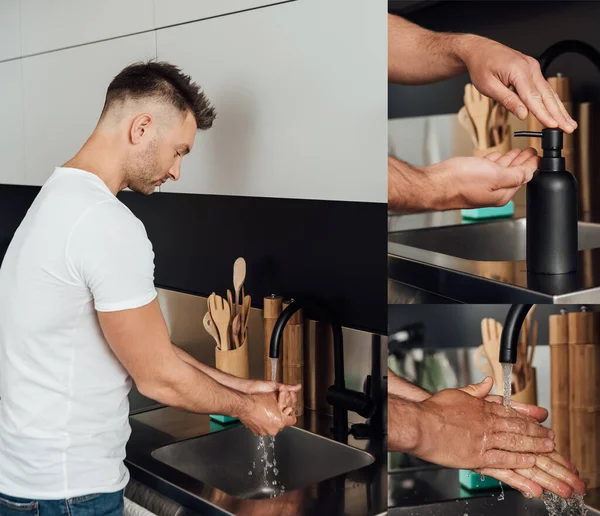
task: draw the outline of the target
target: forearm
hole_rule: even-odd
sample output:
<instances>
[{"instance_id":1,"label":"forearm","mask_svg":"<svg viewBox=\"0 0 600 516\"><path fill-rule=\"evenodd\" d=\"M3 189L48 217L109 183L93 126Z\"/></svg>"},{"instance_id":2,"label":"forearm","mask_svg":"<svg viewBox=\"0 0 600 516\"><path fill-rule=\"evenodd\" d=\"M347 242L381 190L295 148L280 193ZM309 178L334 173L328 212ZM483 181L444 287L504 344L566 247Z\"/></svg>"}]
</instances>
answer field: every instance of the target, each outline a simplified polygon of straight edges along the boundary
<instances>
[{"instance_id":1,"label":"forearm","mask_svg":"<svg viewBox=\"0 0 600 516\"><path fill-rule=\"evenodd\" d=\"M388 393L388 447L389 451L396 451L414 454L417 452L421 439L422 431L421 433L422 423L421 410L418 402L413 401Z\"/></svg>"},{"instance_id":2,"label":"forearm","mask_svg":"<svg viewBox=\"0 0 600 516\"><path fill-rule=\"evenodd\" d=\"M208 414L212 413L238 417L248 411L252 401L250 396L241 392L226 386L202 371L180 358L178 353L174 353L172 357L164 361L161 365L160 372L152 377L146 384L138 385L138 388L142 394L163 404L193 412Z\"/></svg>"},{"instance_id":3,"label":"forearm","mask_svg":"<svg viewBox=\"0 0 600 516\"><path fill-rule=\"evenodd\" d=\"M403 398L409 401L419 402L429 398L431 394L425 390L417 386L416 386L396 375L388 368L388 393L394 396Z\"/></svg>"},{"instance_id":4,"label":"forearm","mask_svg":"<svg viewBox=\"0 0 600 516\"><path fill-rule=\"evenodd\" d=\"M398 16L388 15L388 78L390 82L414 85L432 83L464 73L468 70L461 57L464 43L472 35L438 33L420 27Z\"/></svg>"},{"instance_id":5,"label":"forearm","mask_svg":"<svg viewBox=\"0 0 600 516\"><path fill-rule=\"evenodd\" d=\"M245 392L245 386L246 380L236 377L202 363L197 360L176 345L173 345L176 354L181 360L205 374L220 384L235 390Z\"/></svg>"},{"instance_id":6,"label":"forearm","mask_svg":"<svg viewBox=\"0 0 600 516\"><path fill-rule=\"evenodd\" d=\"M405 213L415 213L438 209L441 209L441 200L444 197L439 192L442 183L431 181L429 176L423 171L391 156L388 156L388 210Z\"/></svg>"}]
</instances>

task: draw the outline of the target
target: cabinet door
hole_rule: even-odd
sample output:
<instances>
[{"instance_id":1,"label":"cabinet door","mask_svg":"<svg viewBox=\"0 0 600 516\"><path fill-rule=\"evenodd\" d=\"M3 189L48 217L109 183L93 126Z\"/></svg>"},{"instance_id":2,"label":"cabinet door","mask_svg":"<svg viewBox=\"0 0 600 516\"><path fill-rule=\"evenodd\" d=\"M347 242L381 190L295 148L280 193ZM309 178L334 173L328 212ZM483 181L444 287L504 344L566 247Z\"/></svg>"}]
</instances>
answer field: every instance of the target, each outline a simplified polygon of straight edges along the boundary
<instances>
[{"instance_id":1,"label":"cabinet door","mask_svg":"<svg viewBox=\"0 0 600 516\"><path fill-rule=\"evenodd\" d=\"M27 150L25 166L26 185L42 185L52 173L55 166L60 166L74 155L81 147L94 129L101 113L108 84L124 67L136 61L154 58L156 52L154 32L82 46L23 59L24 95L24 127Z\"/></svg>"},{"instance_id":2,"label":"cabinet door","mask_svg":"<svg viewBox=\"0 0 600 516\"><path fill-rule=\"evenodd\" d=\"M158 58L176 63L202 86L216 107L217 117L213 129L199 133L192 153L183 159L182 176L178 182L167 181L160 191L275 197L387 202L386 160L387 140L387 29L385 5L381 0L299 0L293 2L157 31Z\"/></svg>"},{"instance_id":3,"label":"cabinet door","mask_svg":"<svg viewBox=\"0 0 600 516\"><path fill-rule=\"evenodd\" d=\"M281 0L168 0L154 0L155 20L155 27L159 28L201 19L223 15L274 4L281 3Z\"/></svg>"},{"instance_id":4,"label":"cabinet door","mask_svg":"<svg viewBox=\"0 0 600 516\"><path fill-rule=\"evenodd\" d=\"M20 5L21 13L22 47L23 55L30 55L51 50L59 49L106 39L133 34L154 29L153 12L153 3L149 0L21 0Z\"/></svg>"},{"instance_id":5,"label":"cabinet door","mask_svg":"<svg viewBox=\"0 0 600 516\"><path fill-rule=\"evenodd\" d=\"M2 161L0 168L0 183L7 184L24 184L24 151L22 82L21 59L0 63L0 154Z\"/></svg>"},{"instance_id":6,"label":"cabinet door","mask_svg":"<svg viewBox=\"0 0 600 516\"><path fill-rule=\"evenodd\" d=\"M21 53L20 24L19 7L19 0L0 0L0 61L13 58L19 57Z\"/></svg>"}]
</instances>

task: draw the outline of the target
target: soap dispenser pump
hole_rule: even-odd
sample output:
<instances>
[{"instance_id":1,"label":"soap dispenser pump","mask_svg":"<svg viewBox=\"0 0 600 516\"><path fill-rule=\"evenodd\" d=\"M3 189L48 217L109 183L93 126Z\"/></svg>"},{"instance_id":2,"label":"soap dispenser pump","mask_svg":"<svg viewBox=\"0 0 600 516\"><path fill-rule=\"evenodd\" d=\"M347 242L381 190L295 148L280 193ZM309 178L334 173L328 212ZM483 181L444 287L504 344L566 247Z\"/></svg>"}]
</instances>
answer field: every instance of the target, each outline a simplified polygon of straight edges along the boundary
<instances>
[{"instance_id":1,"label":"soap dispenser pump","mask_svg":"<svg viewBox=\"0 0 600 516\"><path fill-rule=\"evenodd\" d=\"M527 186L526 243L526 253L527 269L529 274L566 274L576 272L578 264L578 225L577 182L574 176L566 170L565 159L562 155L563 141L563 130L552 128L546 128L539 132L524 131L513 133L517 136L540 137L543 152L539 168Z\"/></svg>"}]
</instances>

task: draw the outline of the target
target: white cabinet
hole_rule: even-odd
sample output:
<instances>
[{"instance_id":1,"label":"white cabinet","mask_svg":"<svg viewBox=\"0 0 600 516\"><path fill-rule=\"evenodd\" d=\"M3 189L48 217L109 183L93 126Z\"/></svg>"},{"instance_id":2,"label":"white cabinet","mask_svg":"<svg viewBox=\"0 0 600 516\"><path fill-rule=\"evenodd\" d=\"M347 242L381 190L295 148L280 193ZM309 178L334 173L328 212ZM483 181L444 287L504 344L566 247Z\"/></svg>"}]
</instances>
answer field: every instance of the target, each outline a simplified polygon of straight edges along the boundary
<instances>
[{"instance_id":1,"label":"white cabinet","mask_svg":"<svg viewBox=\"0 0 600 516\"><path fill-rule=\"evenodd\" d=\"M0 155L1 159L0 172L0 184L23 184L24 172L24 151L22 83L21 60L0 63Z\"/></svg>"},{"instance_id":2,"label":"white cabinet","mask_svg":"<svg viewBox=\"0 0 600 516\"><path fill-rule=\"evenodd\" d=\"M20 0L22 43L22 55L29 55L136 33L154 29L153 4L150 0Z\"/></svg>"},{"instance_id":3,"label":"white cabinet","mask_svg":"<svg viewBox=\"0 0 600 516\"><path fill-rule=\"evenodd\" d=\"M156 45L154 32L142 34L40 55L23 59L24 94L24 128L27 147L25 166L25 184L42 185L53 171L55 166L60 166L74 155L81 147L94 129L101 113L107 88L112 79L126 66L136 61L154 58Z\"/></svg>"},{"instance_id":4,"label":"white cabinet","mask_svg":"<svg viewBox=\"0 0 600 516\"><path fill-rule=\"evenodd\" d=\"M158 28L202 19L241 11L274 4L282 2L280 0L154 0L155 18L155 27Z\"/></svg>"},{"instance_id":5,"label":"white cabinet","mask_svg":"<svg viewBox=\"0 0 600 516\"><path fill-rule=\"evenodd\" d=\"M20 22L19 9L19 0L0 0L0 61L13 58L19 57L21 53Z\"/></svg>"},{"instance_id":6,"label":"white cabinet","mask_svg":"<svg viewBox=\"0 0 600 516\"><path fill-rule=\"evenodd\" d=\"M300 0L292 2L156 31L158 58L177 64L202 86L217 108L217 118L212 129L198 134L193 152L183 159L182 176L178 182L167 181L160 191L253 196L383 202L387 200L386 158L387 144L387 29L385 0Z\"/></svg>"}]
</instances>

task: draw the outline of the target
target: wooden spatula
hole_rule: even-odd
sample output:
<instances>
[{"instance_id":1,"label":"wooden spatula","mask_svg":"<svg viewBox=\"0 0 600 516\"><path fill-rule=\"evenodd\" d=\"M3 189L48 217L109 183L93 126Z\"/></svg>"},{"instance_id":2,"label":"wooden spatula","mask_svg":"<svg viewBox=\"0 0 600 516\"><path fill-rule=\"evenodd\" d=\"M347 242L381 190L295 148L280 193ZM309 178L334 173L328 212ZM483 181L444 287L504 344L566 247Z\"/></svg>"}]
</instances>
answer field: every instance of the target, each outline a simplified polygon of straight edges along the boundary
<instances>
[{"instance_id":1,"label":"wooden spatula","mask_svg":"<svg viewBox=\"0 0 600 516\"><path fill-rule=\"evenodd\" d=\"M230 313L233 315L235 312L233 302L233 295L231 291L232 290L227 289L227 301L230 309Z\"/></svg>"},{"instance_id":2,"label":"wooden spatula","mask_svg":"<svg viewBox=\"0 0 600 516\"><path fill-rule=\"evenodd\" d=\"M207 312L203 319L203 325L205 329L213 338L216 342L217 348L221 349L220 341L218 331L211 316L210 312Z\"/></svg>"},{"instance_id":3,"label":"wooden spatula","mask_svg":"<svg viewBox=\"0 0 600 516\"><path fill-rule=\"evenodd\" d=\"M243 297L242 314L242 319L241 334L240 338L242 343L247 340L247 330L249 318L249 314L251 307L251 296L248 295Z\"/></svg>"},{"instance_id":4,"label":"wooden spatula","mask_svg":"<svg viewBox=\"0 0 600 516\"><path fill-rule=\"evenodd\" d=\"M465 106L469 115L473 121L477 132L477 136L480 149L484 149L489 147L488 119L489 119L491 102L489 98L481 94L473 85L469 83L465 86L464 101Z\"/></svg>"},{"instance_id":5,"label":"wooden spatula","mask_svg":"<svg viewBox=\"0 0 600 516\"><path fill-rule=\"evenodd\" d=\"M246 275L246 263L244 258L240 257L235 261L234 265L233 278L233 282L235 293L235 309L234 314L237 314L239 305L240 291L244 283Z\"/></svg>"},{"instance_id":6,"label":"wooden spatula","mask_svg":"<svg viewBox=\"0 0 600 516\"><path fill-rule=\"evenodd\" d=\"M235 347L236 348L242 347L241 346L240 336L241 322L241 314L237 314L233 320L232 325L232 334Z\"/></svg>"},{"instance_id":7,"label":"wooden spatula","mask_svg":"<svg viewBox=\"0 0 600 516\"><path fill-rule=\"evenodd\" d=\"M229 306L222 297L216 295L212 296L209 299L210 314L218 330L221 344L221 350L226 351L230 349L229 337L228 333L231 313L230 314Z\"/></svg>"}]
</instances>

